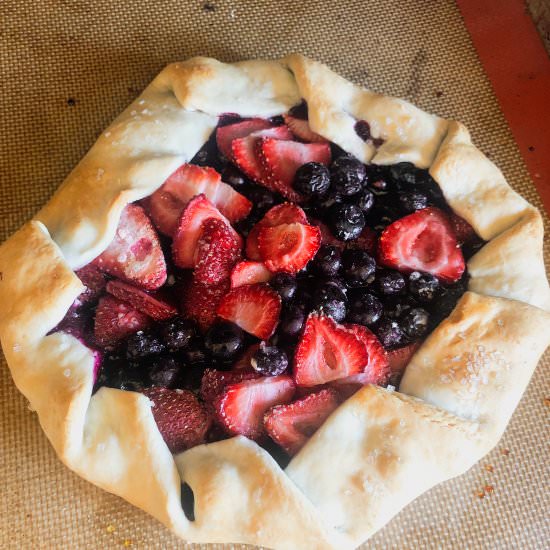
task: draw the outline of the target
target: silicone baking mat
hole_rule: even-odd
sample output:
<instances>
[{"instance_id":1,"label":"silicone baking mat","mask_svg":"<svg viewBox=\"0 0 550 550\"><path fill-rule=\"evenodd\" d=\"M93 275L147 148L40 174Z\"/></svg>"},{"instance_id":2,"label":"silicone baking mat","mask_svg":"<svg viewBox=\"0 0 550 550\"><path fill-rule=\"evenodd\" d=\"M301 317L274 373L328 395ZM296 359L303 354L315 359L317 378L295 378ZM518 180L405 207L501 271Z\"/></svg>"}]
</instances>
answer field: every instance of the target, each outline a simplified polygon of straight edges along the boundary
<instances>
[{"instance_id":1,"label":"silicone baking mat","mask_svg":"<svg viewBox=\"0 0 550 550\"><path fill-rule=\"evenodd\" d=\"M407 98L428 111L461 120L469 127L478 146L500 166L511 184L536 206L541 204L473 48L456 5L451 0L303 1L290 0L136 1L131 2L63 0L4 0L1 5L0 132L0 241L35 213L95 140L99 133L166 63L202 54L225 60L280 56L296 50L325 62L347 78L378 91ZM499 446L467 474L440 486L415 501L364 546L372 549L453 548L542 548L550 538L546 512L550 507L547 491L548 425L548 376L550 360L548 353L539 367ZM0 548L5 549L113 549L127 547L144 549L197 548L180 542L159 523L115 496L106 493L77 477L59 462L40 429L37 419L15 387L3 362L0 379Z\"/></svg>"}]
</instances>

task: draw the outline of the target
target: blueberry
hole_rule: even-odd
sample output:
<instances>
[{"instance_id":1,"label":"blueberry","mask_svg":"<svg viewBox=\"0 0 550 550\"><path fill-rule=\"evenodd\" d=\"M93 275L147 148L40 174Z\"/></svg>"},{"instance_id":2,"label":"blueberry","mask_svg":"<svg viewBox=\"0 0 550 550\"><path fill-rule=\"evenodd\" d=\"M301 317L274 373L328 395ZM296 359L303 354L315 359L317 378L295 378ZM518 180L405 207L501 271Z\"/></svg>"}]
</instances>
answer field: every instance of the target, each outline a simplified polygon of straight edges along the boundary
<instances>
[{"instance_id":1,"label":"blueberry","mask_svg":"<svg viewBox=\"0 0 550 550\"><path fill-rule=\"evenodd\" d=\"M375 279L376 263L373 257L369 255L366 251L358 249L347 249L343 255L343 269L348 285L355 287L368 285Z\"/></svg>"},{"instance_id":2,"label":"blueberry","mask_svg":"<svg viewBox=\"0 0 550 550\"><path fill-rule=\"evenodd\" d=\"M397 347L405 341L405 336L397 322L390 319L382 319L382 320L376 329L376 333L380 341L385 348L392 348Z\"/></svg>"},{"instance_id":3,"label":"blueberry","mask_svg":"<svg viewBox=\"0 0 550 550\"><path fill-rule=\"evenodd\" d=\"M326 276L333 276L337 274L341 266L341 253L338 247L327 245L322 245L313 260L312 266L316 273Z\"/></svg>"},{"instance_id":4,"label":"blueberry","mask_svg":"<svg viewBox=\"0 0 550 550\"><path fill-rule=\"evenodd\" d=\"M405 286L405 280L402 274L396 271L385 271L381 272L377 278L377 286L380 293L384 295L392 295L401 293Z\"/></svg>"},{"instance_id":5,"label":"blueberry","mask_svg":"<svg viewBox=\"0 0 550 550\"><path fill-rule=\"evenodd\" d=\"M300 103L294 106L289 110L289 114L293 117L303 120L308 120L308 107L306 101L302 100Z\"/></svg>"},{"instance_id":6,"label":"blueberry","mask_svg":"<svg viewBox=\"0 0 550 550\"><path fill-rule=\"evenodd\" d=\"M368 185L368 189L377 197L383 197L389 194L390 187L388 181L382 177L378 177L369 180Z\"/></svg>"},{"instance_id":7,"label":"blueberry","mask_svg":"<svg viewBox=\"0 0 550 550\"><path fill-rule=\"evenodd\" d=\"M328 211L336 204L340 204L344 201L344 197L338 193L330 192L326 196L319 200L315 202L317 209L321 215Z\"/></svg>"},{"instance_id":8,"label":"blueberry","mask_svg":"<svg viewBox=\"0 0 550 550\"><path fill-rule=\"evenodd\" d=\"M129 359L134 359L162 353L165 349L165 345L156 335L151 332L145 331L139 331L127 337L126 344L126 354Z\"/></svg>"},{"instance_id":9,"label":"blueberry","mask_svg":"<svg viewBox=\"0 0 550 550\"><path fill-rule=\"evenodd\" d=\"M190 341L188 346L183 350L183 358L185 362L191 365L198 364L203 364L209 360L208 355L203 343L203 339L200 337L195 337Z\"/></svg>"},{"instance_id":10,"label":"blueberry","mask_svg":"<svg viewBox=\"0 0 550 550\"><path fill-rule=\"evenodd\" d=\"M233 187L238 190L244 186L248 183L248 181L245 175L233 165L229 164L222 173L222 181L223 181L229 184Z\"/></svg>"},{"instance_id":11,"label":"blueberry","mask_svg":"<svg viewBox=\"0 0 550 550\"><path fill-rule=\"evenodd\" d=\"M429 324L429 315L427 311L421 308L413 308L405 312L400 319L399 323L402 329L409 338L414 339L420 338L427 332Z\"/></svg>"},{"instance_id":12,"label":"blueberry","mask_svg":"<svg viewBox=\"0 0 550 550\"><path fill-rule=\"evenodd\" d=\"M346 204L342 203L333 205L330 209L330 226L336 238L343 241L353 240L358 238L365 226L365 221L363 213L359 206L352 204Z\"/></svg>"},{"instance_id":13,"label":"blueberry","mask_svg":"<svg viewBox=\"0 0 550 550\"><path fill-rule=\"evenodd\" d=\"M106 386L123 390L130 391L142 392L145 388L149 386L147 373L143 366L137 363L131 362L119 367L112 371L106 382Z\"/></svg>"},{"instance_id":14,"label":"blueberry","mask_svg":"<svg viewBox=\"0 0 550 550\"><path fill-rule=\"evenodd\" d=\"M287 338L294 338L299 335L305 322L306 314L304 307L299 304L291 304L283 309L283 310L278 328L278 332L283 336Z\"/></svg>"},{"instance_id":15,"label":"blueberry","mask_svg":"<svg viewBox=\"0 0 550 550\"><path fill-rule=\"evenodd\" d=\"M196 326L192 321L180 318L176 318L161 326L160 333L162 339L168 350L173 352L180 351L186 348L194 337L197 335L197 330Z\"/></svg>"},{"instance_id":16,"label":"blueberry","mask_svg":"<svg viewBox=\"0 0 550 550\"><path fill-rule=\"evenodd\" d=\"M405 183L408 186L413 186L417 185L420 175L421 177L420 170L414 166L414 164L406 162L402 162L390 166L389 171L391 178L399 182Z\"/></svg>"},{"instance_id":17,"label":"blueberry","mask_svg":"<svg viewBox=\"0 0 550 550\"><path fill-rule=\"evenodd\" d=\"M368 226L373 228L377 231L381 231L396 220L402 216L394 207L386 204L378 204L370 210L366 217Z\"/></svg>"},{"instance_id":18,"label":"blueberry","mask_svg":"<svg viewBox=\"0 0 550 550\"><path fill-rule=\"evenodd\" d=\"M366 170L365 165L355 158L347 156L343 156L336 159L331 166L331 181L336 192L344 196L351 196L357 194L362 188L366 175Z\"/></svg>"},{"instance_id":19,"label":"blueberry","mask_svg":"<svg viewBox=\"0 0 550 550\"><path fill-rule=\"evenodd\" d=\"M181 366L173 357L159 357L152 362L152 365L149 370L149 377L150 381L153 386L169 387L173 387L179 375Z\"/></svg>"},{"instance_id":20,"label":"blueberry","mask_svg":"<svg viewBox=\"0 0 550 550\"><path fill-rule=\"evenodd\" d=\"M405 312L411 309L411 304L403 299L403 297L399 296L388 296L384 302L384 315L391 319L397 319L401 317Z\"/></svg>"},{"instance_id":21,"label":"blueberry","mask_svg":"<svg viewBox=\"0 0 550 550\"><path fill-rule=\"evenodd\" d=\"M359 207L365 214L369 212L372 208L374 206L375 198L373 193L367 189L360 191L359 197L357 203Z\"/></svg>"},{"instance_id":22,"label":"blueberry","mask_svg":"<svg viewBox=\"0 0 550 550\"><path fill-rule=\"evenodd\" d=\"M325 283L317 288L313 299L314 307L319 310L324 314L332 318L337 322L343 321L347 313L347 298L345 292L335 284Z\"/></svg>"},{"instance_id":23,"label":"blueberry","mask_svg":"<svg viewBox=\"0 0 550 550\"><path fill-rule=\"evenodd\" d=\"M398 197L399 204L403 212L407 214L420 210L428 206L428 200L427 196L421 193L415 192L409 193L401 193Z\"/></svg>"},{"instance_id":24,"label":"blueberry","mask_svg":"<svg viewBox=\"0 0 550 550\"><path fill-rule=\"evenodd\" d=\"M432 316L438 322L448 316L454 308L457 302L466 290L468 281L467 277L463 277L459 282L449 286L441 288L438 298L433 304Z\"/></svg>"},{"instance_id":25,"label":"blueberry","mask_svg":"<svg viewBox=\"0 0 550 550\"><path fill-rule=\"evenodd\" d=\"M205 347L215 359L228 360L234 358L236 354L242 350L244 343L244 334L241 328L233 323L226 321L221 321L215 323L210 327L205 336L204 343Z\"/></svg>"},{"instance_id":26,"label":"blueberry","mask_svg":"<svg viewBox=\"0 0 550 550\"><path fill-rule=\"evenodd\" d=\"M356 323L371 327L377 323L382 316L383 306L379 299L375 296L367 292L361 292L363 293L353 295L350 301L350 309L348 319L351 323Z\"/></svg>"},{"instance_id":27,"label":"blueberry","mask_svg":"<svg viewBox=\"0 0 550 550\"><path fill-rule=\"evenodd\" d=\"M408 286L410 294L416 299L424 303L432 302L439 292L440 286L438 279L434 276L430 274L425 274L415 271L410 274Z\"/></svg>"},{"instance_id":28,"label":"blueberry","mask_svg":"<svg viewBox=\"0 0 550 550\"><path fill-rule=\"evenodd\" d=\"M279 202L278 198L271 192L265 188L257 185L253 185L243 193L253 204L253 214L262 215Z\"/></svg>"},{"instance_id":29,"label":"blueberry","mask_svg":"<svg viewBox=\"0 0 550 550\"><path fill-rule=\"evenodd\" d=\"M368 122L364 120L359 120L354 124L354 129L356 133L362 141L366 142L372 139L371 131L370 126Z\"/></svg>"},{"instance_id":30,"label":"blueberry","mask_svg":"<svg viewBox=\"0 0 550 550\"><path fill-rule=\"evenodd\" d=\"M293 184L294 189L308 198L315 198L323 196L328 190L331 183L329 171L327 167L319 163L314 162L310 162L298 167Z\"/></svg>"},{"instance_id":31,"label":"blueberry","mask_svg":"<svg viewBox=\"0 0 550 550\"><path fill-rule=\"evenodd\" d=\"M274 346L269 346L262 342L259 348L253 356L251 360L251 366L259 373L266 376L276 376L285 372L288 367L288 358L285 352L279 348Z\"/></svg>"},{"instance_id":32,"label":"blueberry","mask_svg":"<svg viewBox=\"0 0 550 550\"><path fill-rule=\"evenodd\" d=\"M282 300L292 300L294 297L298 288L298 285L295 277L289 274L283 273L276 274L271 280L270 284L275 291L279 294Z\"/></svg>"}]
</instances>

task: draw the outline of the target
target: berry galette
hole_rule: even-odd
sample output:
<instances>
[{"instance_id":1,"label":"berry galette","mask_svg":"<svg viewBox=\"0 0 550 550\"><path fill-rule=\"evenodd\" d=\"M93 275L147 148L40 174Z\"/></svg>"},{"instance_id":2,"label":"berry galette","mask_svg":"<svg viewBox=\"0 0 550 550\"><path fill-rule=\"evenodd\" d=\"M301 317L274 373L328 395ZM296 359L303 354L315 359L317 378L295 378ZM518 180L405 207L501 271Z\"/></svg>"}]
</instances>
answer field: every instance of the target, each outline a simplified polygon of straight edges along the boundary
<instances>
[{"instance_id":1,"label":"berry galette","mask_svg":"<svg viewBox=\"0 0 550 550\"><path fill-rule=\"evenodd\" d=\"M550 293L542 257L543 228L539 212L510 188L499 170L474 147L462 124L432 116L403 101L362 90L315 61L294 54L279 61L248 61L230 65L202 57L168 66L102 135L44 208L0 248L0 338L13 378L38 414L41 425L62 461L84 478L151 513L184 540L195 542L240 542L282 549L353 548L367 539L411 501L436 484L466 471L497 443L550 339Z\"/></svg>"}]
</instances>

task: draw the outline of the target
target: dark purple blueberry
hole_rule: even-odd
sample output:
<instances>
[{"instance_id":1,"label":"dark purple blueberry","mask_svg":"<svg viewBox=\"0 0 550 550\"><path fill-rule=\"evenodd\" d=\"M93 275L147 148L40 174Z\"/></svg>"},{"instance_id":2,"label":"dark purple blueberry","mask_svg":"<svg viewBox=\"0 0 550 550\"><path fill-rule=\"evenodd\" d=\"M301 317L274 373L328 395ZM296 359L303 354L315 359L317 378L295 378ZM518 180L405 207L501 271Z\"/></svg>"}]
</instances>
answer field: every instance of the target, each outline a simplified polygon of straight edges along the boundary
<instances>
[{"instance_id":1,"label":"dark purple blueberry","mask_svg":"<svg viewBox=\"0 0 550 550\"><path fill-rule=\"evenodd\" d=\"M294 189L308 198L317 198L325 195L331 185L330 174L328 168L322 164L314 162L309 162L299 167L296 173L293 184Z\"/></svg>"},{"instance_id":2,"label":"dark purple blueberry","mask_svg":"<svg viewBox=\"0 0 550 550\"><path fill-rule=\"evenodd\" d=\"M317 209L320 213L322 215L331 209L335 204L339 204L344 202L344 197L338 193L329 192L326 196L321 199L317 200L314 204Z\"/></svg>"},{"instance_id":3,"label":"dark purple blueberry","mask_svg":"<svg viewBox=\"0 0 550 550\"><path fill-rule=\"evenodd\" d=\"M388 181L382 177L377 177L373 178L369 178L368 183L368 189L377 197L383 197L388 195L390 188Z\"/></svg>"},{"instance_id":4,"label":"dark purple blueberry","mask_svg":"<svg viewBox=\"0 0 550 550\"><path fill-rule=\"evenodd\" d=\"M382 319L375 331L380 341L384 347L389 349L397 347L404 343L406 340L405 336L397 322L390 319Z\"/></svg>"},{"instance_id":5,"label":"dark purple blueberry","mask_svg":"<svg viewBox=\"0 0 550 550\"><path fill-rule=\"evenodd\" d=\"M402 329L409 338L414 339L420 338L427 332L429 324L429 315L427 311L421 308L414 308L405 312L400 318L399 323Z\"/></svg>"},{"instance_id":6,"label":"dark purple blueberry","mask_svg":"<svg viewBox=\"0 0 550 550\"><path fill-rule=\"evenodd\" d=\"M435 276L415 271L409 275L409 282L408 284L409 292L414 298L423 303L427 303L432 302L439 292L440 288L440 284L438 280Z\"/></svg>"},{"instance_id":7,"label":"dark purple blueberry","mask_svg":"<svg viewBox=\"0 0 550 550\"><path fill-rule=\"evenodd\" d=\"M130 359L136 359L153 355L157 355L165 351L165 345L156 334L148 331L139 331L127 337L126 344L126 356Z\"/></svg>"},{"instance_id":8,"label":"dark purple blueberry","mask_svg":"<svg viewBox=\"0 0 550 550\"><path fill-rule=\"evenodd\" d=\"M377 231L381 231L389 225L401 217L401 214L391 205L377 203L366 216L367 224L368 226L373 228Z\"/></svg>"},{"instance_id":9,"label":"dark purple blueberry","mask_svg":"<svg viewBox=\"0 0 550 550\"><path fill-rule=\"evenodd\" d=\"M276 116L271 117L268 119L271 124L275 126L279 126L284 124L285 121L284 120L283 116L279 115L274 115Z\"/></svg>"},{"instance_id":10,"label":"dark purple blueberry","mask_svg":"<svg viewBox=\"0 0 550 550\"><path fill-rule=\"evenodd\" d=\"M291 304L283 309L280 321L278 327L278 333L287 338L294 338L298 336L302 330L307 315L304 308L299 304Z\"/></svg>"},{"instance_id":11,"label":"dark purple blueberry","mask_svg":"<svg viewBox=\"0 0 550 550\"><path fill-rule=\"evenodd\" d=\"M365 219L362 210L356 205L343 203L334 205L330 208L329 217L330 227L335 237L343 241L347 241L357 239L365 227Z\"/></svg>"},{"instance_id":12,"label":"dark purple blueberry","mask_svg":"<svg viewBox=\"0 0 550 550\"><path fill-rule=\"evenodd\" d=\"M331 182L336 192L344 196L352 196L358 193L362 189L363 183L366 177L366 170L365 165L358 160L352 157L342 156L333 161L330 171L331 177Z\"/></svg>"},{"instance_id":13,"label":"dark purple blueberry","mask_svg":"<svg viewBox=\"0 0 550 550\"><path fill-rule=\"evenodd\" d=\"M354 124L354 129L359 138L366 142L372 139L371 131L370 126L368 122L364 120L359 120Z\"/></svg>"},{"instance_id":14,"label":"dark purple blueberry","mask_svg":"<svg viewBox=\"0 0 550 550\"><path fill-rule=\"evenodd\" d=\"M229 184L233 187L238 190L242 188L249 182L244 174L233 165L232 164L228 164L221 174L223 181Z\"/></svg>"},{"instance_id":15,"label":"dark purple blueberry","mask_svg":"<svg viewBox=\"0 0 550 550\"><path fill-rule=\"evenodd\" d=\"M315 309L332 318L337 322L341 322L345 319L347 312L347 298L345 292L335 284L328 283L321 285L317 288L313 298L313 305Z\"/></svg>"},{"instance_id":16,"label":"dark purple blueberry","mask_svg":"<svg viewBox=\"0 0 550 550\"><path fill-rule=\"evenodd\" d=\"M215 359L228 360L233 358L243 349L244 341L244 334L241 328L235 324L227 321L220 321L215 323L210 327L205 336L204 341L205 348Z\"/></svg>"},{"instance_id":17,"label":"dark purple blueberry","mask_svg":"<svg viewBox=\"0 0 550 550\"><path fill-rule=\"evenodd\" d=\"M409 214L427 207L428 205L428 200L427 196L421 193L415 192L411 192L409 193L403 193L399 194L398 199L401 209L405 214Z\"/></svg>"},{"instance_id":18,"label":"dark purple blueberry","mask_svg":"<svg viewBox=\"0 0 550 550\"><path fill-rule=\"evenodd\" d=\"M289 111L289 113L292 117L304 120L308 120L308 107L306 101L303 99L300 103L292 107Z\"/></svg>"},{"instance_id":19,"label":"dark purple blueberry","mask_svg":"<svg viewBox=\"0 0 550 550\"><path fill-rule=\"evenodd\" d=\"M226 126L238 123L242 121L242 117L239 115L235 113L222 113L218 120L218 125L216 126L221 127Z\"/></svg>"},{"instance_id":20,"label":"dark purple blueberry","mask_svg":"<svg viewBox=\"0 0 550 550\"><path fill-rule=\"evenodd\" d=\"M257 185L253 185L242 193L252 202L253 206L252 215L262 215L279 202L278 198L270 191L263 187Z\"/></svg>"},{"instance_id":21,"label":"dark purple blueberry","mask_svg":"<svg viewBox=\"0 0 550 550\"><path fill-rule=\"evenodd\" d=\"M398 296L388 296L384 301L384 314L387 318L394 319L394 320L399 318L407 311L411 309L411 304L407 301L405 297L397 295Z\"/></svg>"},{"instance_id":22,"label":"dark purple blueberry","mask_svg":"<svg viewBox=\"0 0 550 550\"><path fill-rule=\"evenodd\" d=\"M180 374L181 365L172 357L160 357L153 360L152 365L149 369L149 377L151 385L165 387L169 388L174 386Z\"/></svg>"},{"instance_id":23,"label":"dark purple blueberry","mask_svg":"<svg viewBox=\"0 0 550 550\"><path fill-rule=\"evenodd\" d=\"M317 281L316 288L319 288L323 286L330 285L334 285L339 289L345 294L347 294L348 288L345 282L341 278L337 277L332 277L328 278Z\"/></svg>"},{"instance_id":24,"label":"dark purple blueberry","mask_svg":"<svg viewBox=\"0 0 550 550\"><path fill-rule=\"evenodd\" d=\"M463 277L460 281L452 285L441 288L436 301L431 306L432 317L438 322L447 317L453 310L457 302L467 289L467 277Z\"/></svg>"},{"instance_id":25,"label":"dark purple blueberry","mask_svg":"<svg viewBox=\"0 0 550 550\"><path fill-rule=\"evenodd\" d=\"M341 253L338 247L327 245L322 245L312 261L312 267L317 274L325 276L335 276L341 268Z\"/></svg>"},{"instance_id":26,"label":"dark purple blueberry","mask_svg":"<svg viewBox=\"0 0 550 550\"><path fill-rule=\"evenodd\" d=\"M193 365L185 365L180 368L179 377L175 382L173 387L183 389L188 389L195 392L200 386L203 375L206 368L211 368L213 362L209 361L206 363L201 363Z\"/></svg>"},{"instance_id":27,"label":"dark purple blueberry","mask_svg":"<svg viewBox=\"0 0 550 550\"><path fill-rule=\"evenodd\" d=\"M197 336L190 341L188 345L183 351L182 355L185 363L192 365L196 365L203 364L210 360L207 352L204 346L203 338Z\"/></svg>"},{"instance_id":28,"label":"dark purple blueberry","mask_svg":"<svg viewBox=\"0 0 550 550\"><path fill-rule=\"evenodd\" d=\"M365 214L369 212L373 207L375 200L373 193L367 189L363 189L359 194L357 204Z\"/></svg>"},{"instance_id":29,"label":"dark purple blueberry","mask_svg":"<svg viewBox=\"0 0 550 550\"><path fill-rule=\"evenodd\" d=\"M180 351L186 348L194 337L197 335L197 327L192 321L180 318L175 318L160 326L160 335L167 349L172 352Z\"/></svg>"},{"instance_id":30,"label":"dark purple blueberry","mask_svg":"<svg viewBox=\"0 0 550 550\"><path fill-rule=\"evenodd\" d=\"M407 186L415 186L419 183L422 176L421 170L415 167L414 164L407 162L403 162L401 163L394 164L389 167L389 173L392 179L399 182L407 184Z\"/></svg>"},{"instance_id":31,"label":"dark purple blueberry","mask_svg":"<svg viewBox=\"0 0 550 550\"><path fill-rule=\"evenodd\" d=\"M392 295L401 293L405 287L406 283L404 278L402 274L396 271L383 271L378 275L377 280L377 286L380 293L384 295Z\"/></svg>"},{"instance_id":32,"label":"dark purple blueberry","mask_svg":"<svg viewBox=\"0 0 550 550\"><path fill-rule=\"evenodd\" d=\"M360 249L349 249L343 252L343 272L348 285L354 287L366 286L375 280L376 262L372 256L365 251Z\"/></svg>"},{"instance_id":33,"label":"dark purple blueberry","mask_svg":"<svg viewBox=\"0 0 550 550\"><path fill-rule=\"evenodd\" d=\"M282 374L287 370L289 362L286 353L278 347L266 345L266 343L262 342L258 350L256 351L251 360L251 365L254 370L265 376L276 376Z\"/></svg>"},{"instance_id":34,"label":"dark purple blueberry","mask_svg":"<svg viewBox=\"0 0 550 550\"><path fill-rule=\"evenodd\" d=\"M283 301L289 301L293 299L296 293L298 288L298 284L295 276L289 274L283 273L278 273L270 280L270 284L273 289L278 293Z\"/></svg>"},{"instance_id":35,"label":"dark purple blueberry","mask_svg":"<svg viewBox=\"0 0 550 550\"><path fill-rule=\"evenodd\" d=\"M133 362L128 362L112 370L108 376L105 385L109 387L129 391L141 392L150 385L147 371L141 364Z\"/></svg>"},{"instance_id":36,"label":"dark purple blueberry","mask_svg":"<svg viewBox=\"0 0 550 550\"><path fill-rule=\"evenodd\" d=\"M383 310L383 306L380 300L375 296L367 292L363 292L361 293L355 293L350 300L350 310L348 315L348 319L350 322L372 327L378 322L382 315Z\"/></svg>"}]
</instances>

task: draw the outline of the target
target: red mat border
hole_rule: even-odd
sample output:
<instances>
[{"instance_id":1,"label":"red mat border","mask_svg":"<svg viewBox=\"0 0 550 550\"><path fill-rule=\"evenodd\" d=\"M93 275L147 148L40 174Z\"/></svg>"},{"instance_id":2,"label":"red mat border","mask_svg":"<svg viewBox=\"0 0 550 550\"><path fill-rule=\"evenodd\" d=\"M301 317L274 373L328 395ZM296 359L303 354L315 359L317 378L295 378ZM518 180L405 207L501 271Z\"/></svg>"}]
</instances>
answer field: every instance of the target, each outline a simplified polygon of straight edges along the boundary
<instances>
[{"instance_id":1,"label":"red mat border","mask_svg":"<svg viewBox=\"0 0 550 550\"><path fill-rule=\"evenodd\" d=\"M492 85L495 94L546 209L550 214L550 59L523 0L456 0L482 65Z\"/></svg>"}]
</instances>

